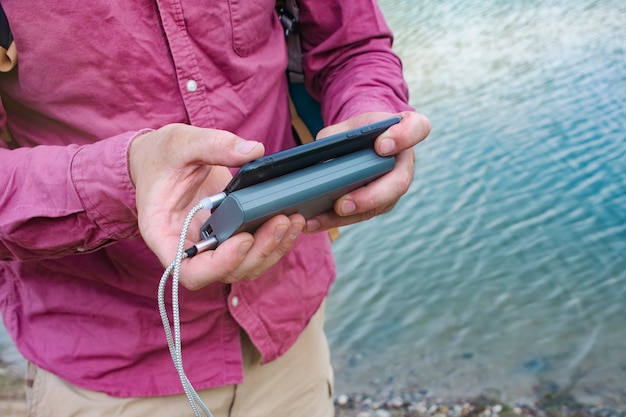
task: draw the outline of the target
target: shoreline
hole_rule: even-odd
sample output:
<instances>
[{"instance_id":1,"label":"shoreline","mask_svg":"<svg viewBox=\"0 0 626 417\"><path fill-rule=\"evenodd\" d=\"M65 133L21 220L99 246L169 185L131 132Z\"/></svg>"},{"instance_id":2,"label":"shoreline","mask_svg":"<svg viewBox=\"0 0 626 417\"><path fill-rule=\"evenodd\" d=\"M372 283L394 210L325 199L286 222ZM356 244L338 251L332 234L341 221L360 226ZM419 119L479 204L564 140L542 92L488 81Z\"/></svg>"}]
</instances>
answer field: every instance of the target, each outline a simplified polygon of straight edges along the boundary
<instances>
[{"instance_id":1,"label":"shoreline","mask_svg":"<svg viewBox=\"0 0 626 417\"><path fill-rule=\"evenodd\" d=\"M556 392L549 392L538 398L534 404L520 403L509 403L501 401L497 398L485 394L471 397L448 398L443 399L430 396L426 393L414 395L399 395L391 398L383 399L365 394L356 394L352 395L340 394L335 400L336 417L626 417L626 405L620 409L614 409L587 405L580 403L568 394Z\"/></svg>"},{"instance_id":2,"label":"shoreline","mask_svg":"<svg viewBox=\"0 0 626 417\"><path fill-rule=\"evenodd\" d=\"M337 393L335 400L335 417L626 417L626 399L622 409L612 409L582 404L566 393L549 390L539 395L534 404L504 403L494 396L486 394L465 398L444 399L433 397L425 389L418 392L407 394L390 394ZM27 414L22 371L5 363L0 362L0 415L4 417L23 417Z\"/></svg>"}]
</instances>

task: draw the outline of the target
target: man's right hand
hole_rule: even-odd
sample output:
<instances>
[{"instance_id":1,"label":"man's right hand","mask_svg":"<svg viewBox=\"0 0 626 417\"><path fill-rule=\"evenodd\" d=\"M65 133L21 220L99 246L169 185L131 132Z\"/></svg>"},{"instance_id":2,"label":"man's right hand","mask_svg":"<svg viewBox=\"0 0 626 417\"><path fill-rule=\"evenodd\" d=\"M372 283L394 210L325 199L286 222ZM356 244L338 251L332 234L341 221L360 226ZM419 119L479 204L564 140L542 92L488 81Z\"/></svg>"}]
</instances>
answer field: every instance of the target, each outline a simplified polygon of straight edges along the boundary
<instances>
[{"instance_id":1,"label":"man's right hand","mask_svg":"<svg viewBox=\"0 0 626 417\"><path fill-rule=\"evenodd\" d=\"M188 213L202 198L221 192L232 177L227 167L237 167L263 155L264 147L260 142L248 141L226 131L199 128L186 125L174 124L139 136L133 140L129 150L129 167L131 179L135 185L139 230L146 243L164 266L169 265L175 256L182 225ZM299 214L289 216L279 215L269 220L252 235L248 233L239 233L226 240L216 250L203 252L182 262L180 281L187 289L199 289L210 283L218 281L230 283L245 279L255 279L272 266L291 249L305 225L305 219ZM186 248L197 242L192 237L198 236L202 220L196 219L190 229L191 239L187 239Z\"/></svg>"}]
</instances>

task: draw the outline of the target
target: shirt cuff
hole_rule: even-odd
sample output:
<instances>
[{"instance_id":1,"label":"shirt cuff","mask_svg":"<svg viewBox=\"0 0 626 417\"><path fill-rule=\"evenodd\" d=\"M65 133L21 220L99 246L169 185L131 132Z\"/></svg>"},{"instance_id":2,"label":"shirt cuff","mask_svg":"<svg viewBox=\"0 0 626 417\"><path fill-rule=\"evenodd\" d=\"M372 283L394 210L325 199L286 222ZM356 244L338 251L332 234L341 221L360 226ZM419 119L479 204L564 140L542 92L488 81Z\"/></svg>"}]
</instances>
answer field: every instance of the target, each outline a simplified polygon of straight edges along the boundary
<instances>
[{"instance_id":1,"label":"shirt cuff","mask_svg":"<svg viewBox=\"0 0 626 417\"><path fill-rule=\"evenodd\" d=\"M135 190L129 174L128 155L129 147L135 137L150 131L147 129L138 131L124 133L80 148L74 156L70 167L73 184L85 210L86 216L112 239L128 239L138 237L137 215L135 195Z\"/></svg>"}]
</instances>

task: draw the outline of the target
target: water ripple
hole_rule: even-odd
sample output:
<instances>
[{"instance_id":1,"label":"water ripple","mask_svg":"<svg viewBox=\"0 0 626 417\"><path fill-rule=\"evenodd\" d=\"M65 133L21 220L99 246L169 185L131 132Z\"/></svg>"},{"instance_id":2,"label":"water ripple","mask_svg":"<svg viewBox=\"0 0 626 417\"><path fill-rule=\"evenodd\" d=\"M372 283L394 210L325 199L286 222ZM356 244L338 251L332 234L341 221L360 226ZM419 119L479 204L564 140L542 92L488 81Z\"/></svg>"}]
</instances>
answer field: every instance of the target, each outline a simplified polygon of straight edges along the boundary
<instances>
[{"instance_id":1,"label":"water ripple","mask_svg":"<svg viewBox=\"0 0 626 417\"><path fill-rule=\"evenodd\" d=\"M413 187L392 213L346 229L334 247L340 275L329 302L327 328L336 363L338 388L347 385L355 390L372 379L392 375L398 380L417 377L435 391L468 393L489 386L501 387L511 397L530 396L538 378L565 385L575 381L571 394L608 400L626 389L624 374L618 364L625 364L626 278L626 61L624 57L626 6L618 1L566 0L520 2L447 0L436 5L399 0L380 2L397 34L395 46L404 62L414 105L429 116L434 126L430 139L416 148L417 162Z\"/></svg>"}]
</instances>

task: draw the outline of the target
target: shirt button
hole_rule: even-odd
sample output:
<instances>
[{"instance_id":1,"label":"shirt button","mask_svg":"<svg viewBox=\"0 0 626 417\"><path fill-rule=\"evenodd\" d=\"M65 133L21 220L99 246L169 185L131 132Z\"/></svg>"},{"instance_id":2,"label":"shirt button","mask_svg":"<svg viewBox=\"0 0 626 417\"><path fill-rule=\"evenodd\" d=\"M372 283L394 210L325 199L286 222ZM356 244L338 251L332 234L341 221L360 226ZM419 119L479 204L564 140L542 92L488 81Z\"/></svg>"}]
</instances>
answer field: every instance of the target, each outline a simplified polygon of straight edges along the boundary
<instances>
[{"instance_id":1,"label":"shirt button","mask_svg":"<svg viewBox=\"0 0 626 417\"><path fill-rule=\"evenodd\" d=\"M197 90L198 86L197 82L195 80L191 79L189 80L188 80L186 84L186 88L188 92L194 92Z\"/></svg>"},{"instance_id":2,"label":"shirt button","mask_svg":"<svg viewBox=\"0 0 626 417\"><path fill-rule=\"evenodd\" d=\"M231 300L231 304L233 307L237 307L237 306L239 302L238 298L237 296L233 296Z\"/></svg>"}]
</instances>

